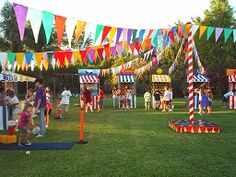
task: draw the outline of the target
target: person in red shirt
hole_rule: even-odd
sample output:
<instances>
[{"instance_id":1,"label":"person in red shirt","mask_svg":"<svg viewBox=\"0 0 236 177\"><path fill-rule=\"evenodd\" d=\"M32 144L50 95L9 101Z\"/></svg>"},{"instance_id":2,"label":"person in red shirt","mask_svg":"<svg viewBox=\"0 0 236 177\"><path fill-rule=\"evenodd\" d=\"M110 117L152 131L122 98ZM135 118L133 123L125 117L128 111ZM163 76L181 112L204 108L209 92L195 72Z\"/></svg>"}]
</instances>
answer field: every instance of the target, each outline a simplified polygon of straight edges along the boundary
<instances>
[{"instance_id":1,"label":"person in red shirt","mask_svg":"<svg viewBox=\"0 0 236 177\"><path fill-rule=\"evenodd\" d=\"M84 105L82 106L84 110L85 107L85 112L87 112L89 106L91 112L93 112L92 103L92 92L90 90L89 91L85 85L84 88L82 92L82 95L81 100L82 100Z\"/></svg>"},{"instance_id":2,"label":"person in red shirt","mask_svg":"<svg viewBox=\"0 0 236 177\"><path fill-rule=\"evenodd\" d=\"M98 101L97 99L98 105L98 112L102 111L100 110L103 109L103 105L104 93L103 89L101 87L100 86L98 94Z\"/></svg>"}]
</instances>

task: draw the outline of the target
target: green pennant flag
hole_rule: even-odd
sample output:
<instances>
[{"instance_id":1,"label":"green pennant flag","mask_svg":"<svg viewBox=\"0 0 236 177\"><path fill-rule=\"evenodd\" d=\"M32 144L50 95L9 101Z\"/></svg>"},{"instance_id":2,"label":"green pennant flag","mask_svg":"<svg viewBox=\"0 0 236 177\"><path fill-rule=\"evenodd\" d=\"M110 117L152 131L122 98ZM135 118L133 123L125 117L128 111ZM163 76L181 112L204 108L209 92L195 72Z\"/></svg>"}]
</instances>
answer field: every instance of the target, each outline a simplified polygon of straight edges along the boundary
<instances>
[{"instance_id":1,"label":"green pennant flag","mask_svg":"<svg viewBox=\"0 0 236 177\"><path fill-rule=\"evenodd\" d=\"M134 42L136 39L137 29L133 29L133 34L132 41Z\"/></svg>"},{"instance_id":2,"label":"green pennant flag","mask_svg":"<svg viewBox=\"0 0 236 177\"><path fill-rule=\"evenodd\" d=\"M12 65L13 65L16 57L16 54L12 52L8 52L7 54L9 63Z\"/></svg>"},{"instance_id":3,"label":"green pennant flag","mask_svg":"<svg viewBox=\"0 0 236 177\"><path fill-rule=\"evenodd\" d=\"M233 30L234 29L224 28L224 37L225 41L224 39L225 43L226 43Z\"/></svg>"},{"instance_id":4,"label":"green pennant flag","mask_svg":"<svg viewBox=\"0 0 236 177\"><path fill-rule=\"evenodd\" d=\"M49 12L47 12L43 11L42 14L43 14L42 17L42 21L45 33L46 39L47 44L48 44L50 39L53 27L54 17L54 15Z\"/></svg>"},{"instance_id":5,"label":"green pennant flag","mask_svg":"<svg viewBox=\"0 0 236 177\"><path fill-rule=\"evenodd\" d=\"M207 39L208 41L213 32L215 28L213 27L208 27L207 30Z\"/></svg>"},{"instance_id":6,"label":"green pennant flag","mask_svg":"<svg viewBox=\"0 0 236 177\"><path fill-rule=\"evenodd\" d=\"M104 25L99 25L99 23L96 27L96 31L95 36L94 43L96 43L96 41L98 38L104 27Z\"/></svg>"}]
</instances>

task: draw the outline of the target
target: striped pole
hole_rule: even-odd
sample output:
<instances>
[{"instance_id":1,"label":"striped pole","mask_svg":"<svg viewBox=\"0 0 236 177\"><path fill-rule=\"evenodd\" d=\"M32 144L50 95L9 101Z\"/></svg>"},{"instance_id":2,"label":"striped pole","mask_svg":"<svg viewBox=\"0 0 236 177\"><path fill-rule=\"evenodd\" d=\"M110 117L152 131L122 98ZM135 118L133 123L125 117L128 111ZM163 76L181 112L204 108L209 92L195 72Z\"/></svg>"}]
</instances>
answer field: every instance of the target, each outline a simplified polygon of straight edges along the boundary
<instances>
[{"instance_id":1,"label":"striped pole","mask_svg":"<svg viewBox=\"0 0 236 177\"><path fill-rule=\"evenodd\" d=\"M188 84L189 100L189 119L190 123L193 122L194 118L194 97L193 90L194 92L193 85L193 37L191 29L188 34L188 82L189 80Z\"/></svg>"}]
</instances>

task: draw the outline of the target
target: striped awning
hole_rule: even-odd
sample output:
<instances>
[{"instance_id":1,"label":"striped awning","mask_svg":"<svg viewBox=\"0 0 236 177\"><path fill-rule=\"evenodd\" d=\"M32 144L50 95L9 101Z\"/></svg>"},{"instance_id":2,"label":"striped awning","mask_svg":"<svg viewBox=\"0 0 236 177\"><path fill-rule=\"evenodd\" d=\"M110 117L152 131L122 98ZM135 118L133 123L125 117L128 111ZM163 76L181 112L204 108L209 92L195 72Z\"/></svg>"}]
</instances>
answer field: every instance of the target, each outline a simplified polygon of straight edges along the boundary
<instances>
[{"instance_id":1,"label":"striped awning","mask_svg":"<svg viewBox=\"0 0 236 177\"><path fill-rule=\"evenodd\" d=\"M100 79L96 76L94 75L81 75L80 78L80 83L100 83Z\"/></svg>"},{"instance_id":2,"label":"striped awning","mask_svg":"<svg viewBox=\"0 0 236 177\"><path fill-rule=\"evenodd\" d=\"M33 82L37 79L29 76L27 76L20 74L8 72L6 73L0 73L0 81L13 82Z\"/></svg>"},{"instance_id":3,"label":"striped awning","mask_svg":"<svg viewBox=\"0 0 236 177\"><path fill-rule=\"evenodd\" d=\"M134 79L134 75L119 75L118 82L119 83L134 83L135 82Z\"/></svg>"},{"instance_id":4,"label":"striped awning","mask_svg":"<svg viewBox=\"0 0 236 177\"><path fill-rule=\"evenodd\" d=\"M205 77L207 76L201 75L194 75L193 77L193 81L196 82L209 82L209 78Z\"/></svg>"},{"instance_id":5,"label":"striped awning","mask_svg":"<svg viewBox=\"0 0 236 177\"><path fill-rule=\"evenodd\" d=\"M152 75L152 82L163 82L170 83L171 81L171 79L169 75Z\"/></svg>"},{"instance_id":6,"label":"striped awning","mask_svg":"<svg viewBox=\"0 0 236 177\"><path fill-rule=\"evenodd\" d=\"M228 76L228 82L236 82L236 75L230 75L232 76Z\"/></svg>"}]
</instances>

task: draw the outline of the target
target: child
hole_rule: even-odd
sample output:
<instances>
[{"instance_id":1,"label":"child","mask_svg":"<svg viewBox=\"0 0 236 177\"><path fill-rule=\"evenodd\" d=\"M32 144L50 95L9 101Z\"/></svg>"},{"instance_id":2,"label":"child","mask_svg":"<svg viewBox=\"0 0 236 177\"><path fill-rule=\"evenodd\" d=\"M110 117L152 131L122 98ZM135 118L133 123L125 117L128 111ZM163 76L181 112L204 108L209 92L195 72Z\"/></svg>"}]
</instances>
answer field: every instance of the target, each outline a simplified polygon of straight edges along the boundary
<instances>
[{"instance_id":1,"label":"child","mask_svg":"<svg viewBox=\"0 0 236 177\"><path fill-rule=\"evenodd\" d=\"M57 97L56 100L56 115L55 119L62 119L61 113L60 102L61 102L60 97Z\"/></svg>"},{"instance_id":2,"label":"child","mask_svg":"<svg viewBox=\"0 0 236 177\"><path fill-rule=\"evenodd\" d=\"M150 94L149 90L147 90L144 95L145 106L145 110L149 110L150 109L151 99L151 92Z\"/></svg>"},{"instance_id":3,"label":"child","mask_svg":"<svg viewBox=\"0 0 236 177\"><path fill-rule=\"evenodd\" d=\"M98 100L98 112L102 111L100 110L103 109L103 102L104 96L104 92L102 88L99 88L98 98L97 102Z\"/></svg>"},{"instance_id":4,"label":"child","mask_svg":"<svg viewBox=\"0 0 236 177\"><path fill-rule=\"evenodd\" d=\"M45 120L46 126L44 127L48 128L50 115L51 115L52 107L52 94L50 90L50 88L48 85L46 88L46 103L45 116Z\"/></svg>"},{"instance_id":5,"label":"child","mask_svg":"<svg viewBox=\"0 0 236 177\"><path fill-rule=\"evenodd\" d=\"M34 124L31 116L32 105L28 103L27 103L24 108L22 112L20 114L18 124L19 133L18 140L18 146L23 146L22 143L24 140L24 145L29 145L33 144L29 141L30 136L32 132L31 133L30 126L32 126Z\"/></svg>"},{"instance_id":6,"label":"child","mask_svg":"<svg viewBox=\"0 0 236 177\"><path fill-rule=\"evenodd\" d=\"M207 106L208 113L212 113L212 104L213 98L213 94L211 89L208 89L207 92L208 104L208 108Z\"/></svg>"}]
</instances>

